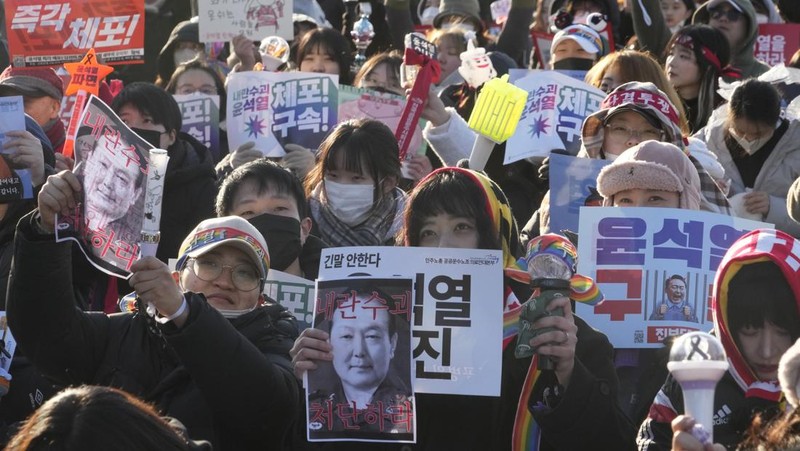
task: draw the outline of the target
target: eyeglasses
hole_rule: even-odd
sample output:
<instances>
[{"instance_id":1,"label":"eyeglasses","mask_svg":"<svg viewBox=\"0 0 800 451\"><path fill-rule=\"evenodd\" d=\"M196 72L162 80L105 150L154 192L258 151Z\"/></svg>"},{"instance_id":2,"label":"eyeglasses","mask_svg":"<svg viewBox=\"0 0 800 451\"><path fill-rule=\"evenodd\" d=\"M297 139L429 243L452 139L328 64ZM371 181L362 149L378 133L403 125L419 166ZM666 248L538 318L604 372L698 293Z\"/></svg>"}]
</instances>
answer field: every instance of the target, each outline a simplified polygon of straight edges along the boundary
<instances>
[{"instance_id":1,"label":"eyeglasses","mask_svg":"<svg viewBox=\"0 0 800 451\"><path fill-rule=\"evenodd\" d=\"M610 137L616 140L622 141L626 141L635 136L642 141L653 140L659 141L663 139L664 132L653 128L642 130L635 130L625 126L616 124L609 124L605 126L607 129Z\"/></svg>"},{"instance_id":2,"label":"eyeglasses","mask_svg":"<svg viewBox=\"0 0 800 451\"><path fill-rule=\"evenodd\" d=\"M717 7L713 8L707 8L711 18L715 20L720 20L723 16L727 17L728 21L732 22L736 22L742 17L742 13L735 9L731 8L724 9L721 7Z\"/></svg>"},{"instance_id":3,"label":"eyeglasses","mask_svg":"<svg viewBox=\"0 0 800 451\"><path fill-rule=\"evenodd\" d=\"M233 266L229 265L223 265L219 260L206 257L201 258L191 258L187 266L200 279L207 282L213 282L222 275L223 269L228 268L231 272L231 277L234 287L241 291L251 291L259 287L262 280L257 271L252 265L246 264L241 264Z\"/></svg>"}]
</instances>

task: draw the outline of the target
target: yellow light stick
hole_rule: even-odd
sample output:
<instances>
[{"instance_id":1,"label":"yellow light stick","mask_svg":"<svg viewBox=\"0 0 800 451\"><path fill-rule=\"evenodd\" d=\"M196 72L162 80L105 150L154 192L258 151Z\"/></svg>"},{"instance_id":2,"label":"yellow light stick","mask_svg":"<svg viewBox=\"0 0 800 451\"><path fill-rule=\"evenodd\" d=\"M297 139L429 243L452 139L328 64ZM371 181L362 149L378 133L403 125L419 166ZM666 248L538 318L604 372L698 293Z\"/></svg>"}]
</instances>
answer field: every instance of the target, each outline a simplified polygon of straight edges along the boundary
<instances>
[{"instance_id":1,"label":"yellow light stick","mask_svg":"<svg viewBox=\"0 0 800 451\"><path fill-rule=\"evenodd\" d=\"M494 146L507 140L512 136L518 124L527 101L528 92L509 83L507 74L499 78L495 78L486 82L481 89L467 125L478 134L469 158L469 168L475 170L483 170Z\"/></svg>"}]
</instances>

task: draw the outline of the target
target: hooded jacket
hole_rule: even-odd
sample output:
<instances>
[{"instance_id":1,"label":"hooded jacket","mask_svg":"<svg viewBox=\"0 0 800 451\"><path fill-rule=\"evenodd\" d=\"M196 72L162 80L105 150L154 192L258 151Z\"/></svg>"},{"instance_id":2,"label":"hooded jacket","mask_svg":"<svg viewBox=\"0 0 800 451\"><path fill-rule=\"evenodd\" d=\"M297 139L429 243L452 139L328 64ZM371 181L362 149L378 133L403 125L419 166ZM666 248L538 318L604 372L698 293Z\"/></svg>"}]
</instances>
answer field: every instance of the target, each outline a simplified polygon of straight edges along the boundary
<instances>
[{"instance_id":1,"label":"hooded jacket","mask_svg":"<svg viewBox=\"0 0 800 451\"><path fill-rule=\"evenodd\" d=\"M163 83L162 87L165 86L170 79L175 69L175 65L173 56L175 48L179 41L194 42L199 42L199 23L188 20L178 23L172 31L167 41L159 53L157 59L157 69L158 79Z\"/></svg>"},{"instance_id":2,"label":"hooded jacket","mask_svg":"<svg viewBox=\"0 0 800 451\"><path fill-rule=\"evenodd\" d=\"M760 229L744 234L727 251L716 273L712 300L714 329L721 341L728 359L729 369L717 385L714 400L714 422L713 429L714 441L731 449L739 443L750 422L752 409L766 410L777 406L781 396L780 387L776 381L764 381L758 380L736 345L728 323L728 295L730 282L743 266L769 260L779 267L794 295L796 309L800 314L800 268L795 263L800 261L800 256L794 250L800 243L787 234L778 230ZM684 411L682 391L677 381L669 376L654 400L647 418L639 429L637 440L640 451L671 450L672 436L670 421Z\"/></svg>"},{"instance_id":3,"label":"hooded jacket","mask_svg":"<svg viewBox=\"0 0 800 451\"><path fill-rule=\"evenodd\" d=\"M741 78L744 79L756 77L768 71L770 66L756 59L754 55L754 47L758 34L758 25L756 21L756 16L755 9L750 0L730 0L735 2L743 12L744 18L747 22L743 45L738 49L731 48L731 53L732 57L731 66L741 71ZM698 7L692 19L692 24L708 24L710 17L708 10L708 1Z\"/></svg>"}]
</instances>

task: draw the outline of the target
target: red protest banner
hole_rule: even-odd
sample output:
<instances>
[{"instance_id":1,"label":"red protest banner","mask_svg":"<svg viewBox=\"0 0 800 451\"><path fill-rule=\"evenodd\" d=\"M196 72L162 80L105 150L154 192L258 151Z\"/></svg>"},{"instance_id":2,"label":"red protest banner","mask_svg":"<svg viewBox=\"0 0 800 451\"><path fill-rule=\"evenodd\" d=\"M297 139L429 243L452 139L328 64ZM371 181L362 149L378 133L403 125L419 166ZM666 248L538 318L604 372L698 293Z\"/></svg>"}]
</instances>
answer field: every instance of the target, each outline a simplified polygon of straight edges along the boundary
<instances>
[{"instance_id":1,"label":"red protest banner","mask_svg":"<svg viewBox=\"0 0 800 451\"><path fill-rule=\"evenodd\" d=\"M759 27L759 34L754 49L755 57L773 67L779 64L788 62L792 56L800 47L800 24L761 24Z\"/></svg>"},{"instance_id":2,"label":"red protest banner","mask_svg":"<svg viewBox=\"0 0 800 451\"><path fill-rule=\"evenodd\" d=\"M144 0L64 0L60 1L44 0L5 0L6 27L12 66L57 66L64 63L80 61L90 48L95 48L98 56L107 64L142 63L144 55Z\"/></svg>"}]
</instances>

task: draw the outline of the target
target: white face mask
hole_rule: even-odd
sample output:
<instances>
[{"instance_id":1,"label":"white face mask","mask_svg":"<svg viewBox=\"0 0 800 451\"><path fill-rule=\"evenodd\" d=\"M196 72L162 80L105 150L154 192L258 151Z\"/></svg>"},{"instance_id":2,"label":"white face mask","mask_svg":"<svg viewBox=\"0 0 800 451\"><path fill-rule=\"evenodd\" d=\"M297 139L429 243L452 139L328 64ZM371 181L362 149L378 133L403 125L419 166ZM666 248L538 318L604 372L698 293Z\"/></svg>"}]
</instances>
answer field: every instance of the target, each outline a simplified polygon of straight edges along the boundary
<instances>
[{"instance_id":1,"label":"white face mask","mask_svg":"<svg viewBox=\"0 0 800 451\"><path fill-rule=\"evenodd\" d=\"M732 132L730 134L737 142L748 155L752 155L762 148L772 137L775 131L751 141L749 141Z\"/></svg>"},{"instance_id":2,"label":"white face mask","mask_svg":"<svg viewBox=\"0 0 800 451\"><path fill-rule=\"evenodd\" d=\"M374 201L374 186L363 184L346 184L335 182L325 179L324 182L327 202L328 206L336 217L343 222L349 225L356 225L366 214L373 207Z\"/></svg>"},{"instance_id":3,"label":"white face mask","mask_svg":"<svg viewBox=\"0 0 800 451\"><path fill-rule=\"evenodd\" d=\"M175 51L173 55L175 65L177 66L192 60L200 55L202 53L195 50L187 48L183 48L185 49L180 49Z\"/></svg>"}]
</instances>

